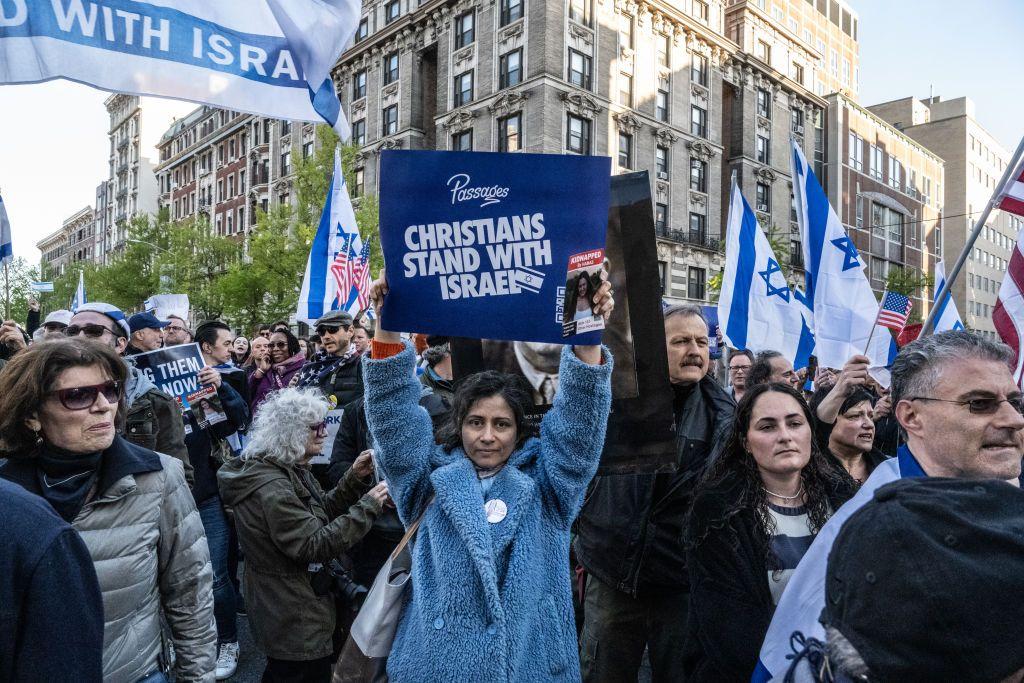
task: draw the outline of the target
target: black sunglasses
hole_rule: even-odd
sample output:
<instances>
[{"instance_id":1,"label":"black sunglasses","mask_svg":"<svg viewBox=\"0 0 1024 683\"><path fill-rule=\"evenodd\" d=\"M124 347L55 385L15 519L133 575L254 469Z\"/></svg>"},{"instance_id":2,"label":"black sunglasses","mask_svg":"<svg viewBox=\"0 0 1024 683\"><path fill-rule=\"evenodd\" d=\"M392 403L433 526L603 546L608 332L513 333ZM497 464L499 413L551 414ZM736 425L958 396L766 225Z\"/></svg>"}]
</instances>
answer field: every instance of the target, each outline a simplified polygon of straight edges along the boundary
<instances>
[{"instance_id":1,"label":"black sunglasses","mask_svg":"<svg viewBox=\"0 0 1024 683\"><path fill-rule=\"evenodd\" d=\"M102 393L107 402L114 404L119 401L121 394L121 382L111 380L97 385L61 389L50 393L56 395L64 408L74 411L89 409L95 404L98 395Z\"/></svg>"},{"instance_id":2,"label":"black sunglasses","mask_svg":"<svg viewBox=\"0 0 1024 683\"><path fill-rule=\"evenodd\" d=\"M121 336L112 329L100 324L87 324L83 325L70 325L64 329L64 334L69 337L74 337L83 334L88 338L96 339L102 337L104 332L108 332L115 336Z\"/></svg>"},{"instance_id":3,"label":"black sunglasses","mask_svg":"<svg viewBox=\"0 0 1024 683\"><path fill-rule=\"evenodd\" d=\"M273 342L268 345L272 348L288 348L288 342Z\"/></svg>"},{"instance_id":4,"label":"black sunglasses","mask_svg":"<svg viewBox=\"0 0 1024 683\"><path fill-rule=\"evenodd\" d=\"M343 329L348 330L350 326L342 325L320 325L315 328L316 335L322 335L326 333L334 334L338 332L339 329Z\"/></svg>"},{"instance_id":5,"label":"black sunglasses","mask_svg":"<svg viewBox=\"0 0 1024 683\"><path fill-rule=\"evenodd\" d=\"M318 437L326 436L328 431L327 423L326 420L314 425L309 427L310 431L314 431Z\"/></svg>"}]
</instances>

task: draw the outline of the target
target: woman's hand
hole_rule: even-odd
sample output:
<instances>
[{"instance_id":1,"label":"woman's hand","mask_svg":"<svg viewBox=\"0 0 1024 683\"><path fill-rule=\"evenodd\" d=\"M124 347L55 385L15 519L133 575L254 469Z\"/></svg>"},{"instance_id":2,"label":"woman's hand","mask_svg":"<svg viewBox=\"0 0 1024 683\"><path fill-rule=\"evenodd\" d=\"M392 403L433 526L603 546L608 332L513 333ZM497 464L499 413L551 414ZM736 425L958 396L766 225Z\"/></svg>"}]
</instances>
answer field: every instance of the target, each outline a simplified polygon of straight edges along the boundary
<instances>
[{"instance_id":1,"label":"woman's hand","mask_svg":"<svg viewBox=\"0 0 1024 683\"><path fill-rule=\"evenodd\" d=\"M607 324L614 309L614 301L611 283L607 279L607 268L601 272L602 283L595 293L594 300L594 314L601 316ZM586 364L597 365L601 363L600 345L576 345L573 349L577 357Z\"/></svg>"},{"instance_id":2,"label":"woman's hand","mask_svg":"<svg viewBox=\"0 0 1024 683\"><path fill-rule=\"evenodd\" d=\"M385 298L389 291L386 272L382 270L379 274L377 279L370 285L369 296L373 306L378 316L378 324L377 329L374 335L374 340L381 343L392 344L401 343L401 337L399 333L385 330L380 324Z\"/></svg>"},{"instance_id":3,"label":"woman's hand","mask_svg":"<svg viewBox=\"0 0 1024 683\"><path fill-rule=\"evenodd\" d=\"M387 483L382 481L372 488L366 495L370 497L379 503L383 507L389 500L388 488Z\"/></svg>"},{"instance_id":4,"label":"woman's hand","mask_svg":"<svg viewBox=\"0 0 1024 683\"><path fill-rule=\"evenodd\" d=\"M268 355L263 357L257 358L255 362L258 370L264 375L270 370L271 366L271 361Z\"/></svg>"},{"instance_id":5,"label":"woman's hand","mask_svg":"<svg viewBox=\"0 0 1024 683\"><path fill-rule=\"evenodd\" d=\"M360 454L353 463L352 468L354 473L359 479L364 480L374 471L374 465L372 460L373 450L368 448Z\"/></svg>"}]
</instances>

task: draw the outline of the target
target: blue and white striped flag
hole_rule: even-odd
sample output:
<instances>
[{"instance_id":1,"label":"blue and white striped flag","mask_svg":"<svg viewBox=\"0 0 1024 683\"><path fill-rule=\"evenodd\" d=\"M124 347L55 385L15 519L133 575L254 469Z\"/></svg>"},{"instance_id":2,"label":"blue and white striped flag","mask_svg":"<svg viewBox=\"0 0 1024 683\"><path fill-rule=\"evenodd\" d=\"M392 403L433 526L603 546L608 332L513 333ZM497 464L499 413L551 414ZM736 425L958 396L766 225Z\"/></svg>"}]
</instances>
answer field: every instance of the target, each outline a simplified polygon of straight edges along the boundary
<instances>
[{"instance_id":1,"label":"blue and white striped flag","mask_svg":"<svg viewBox=\"0 0 1024 683\"><path fill-rule=\"evenodd\" d=\"M70 306L70 309L73 313L77 311L79 307L89 302L88 301L86 294L84 282L84 275L83 271L80 271L80 276L78 285Z\"/></svg>"},{"instance_id":2,"label":"blue and white striped flag","mask_svg":"<svg viewBox=\"0 0 1024 683\"><path fill-rule=\"evenodd\" d=\"M738 183L733 179L726 237L726 260L718 306L719 326L727 343L734 348L756 352L767 350L778 350L797 368L806 367L813 345L813 337L805 320L811 313L799 300L802 296L788 286L778 261L750 206L742 195Z\"/></svg>"},{"instance_id":3,"label":"blue and white striped flag","mask_svg":"<svg viewBox=\"0 0 1024 683\"><path fill-rule=\"evenodd\" d=\"M32 83L65 78L110 91L170 97L283 119L327 122L346 140L350 129L341 110L329 72L358 25L361 8L356 0L246 0L242 2L207 2L200 0L106 0L102 3L85 0L36 1L32 0L8 0L0 5L0 83Z\"/></svg>"},{"instance_id":4,"label":"blue and white striped flag","mask_svg":"<svg viewBox=\"0 0 1024 683\"><path fill-rule=\"evenodd\" d=\"M363 245L345 183L341 167L340 151L336 148L333 177L308 260L297 307L296 318L311 325L326 312L332 310L345 310L355 315L359 309L359 292L347 266L362 253Z\"/></svg>"},{"instance_id":5,"label":"blue and white striped flag","mask_svg":"<svg viewBox=\"0 0 1024 683\"><path fill-rule=\"evenodd\" d=\"M942 303L938 303L938 295L946 280L944 268L944 262L940 260L936 265L934 277L935 296L933 304L939 307L939 311L936 315L934 325L934 333L955 330L963 330L964 326L961 319L954 300L952 298L952 291L948 292Z\"/></svg>"},{"instance_id":6,"label":"blue and white striped flag","mask_svg":"<svg viewBox=\"0 0 1024 683\"><path fill-rule=\"evenodd\" d=\"M802 232L806 274L806 297L813 314L813 329L815 336L815 354L821 366L839 368L852 356L865 353L870 358L872 367L886 367L892 333L881 331L871 332L880 306L864 272L865 264L829 202L798 144L791 140L794 190L798 220ZM870 337L871 347L864 353Z\"/></svg>"},{"instance_id":7,"label":"blue and white striped flag","mask_svg":"<svg viewBox=\"0 0 1024 683\"><path fill-rule=\"evenodd\" d=\"M13 244L12 240L11 227L3 200L0 195L0 265L5 265L13 259Z\"/></svg>"}]
</instances>

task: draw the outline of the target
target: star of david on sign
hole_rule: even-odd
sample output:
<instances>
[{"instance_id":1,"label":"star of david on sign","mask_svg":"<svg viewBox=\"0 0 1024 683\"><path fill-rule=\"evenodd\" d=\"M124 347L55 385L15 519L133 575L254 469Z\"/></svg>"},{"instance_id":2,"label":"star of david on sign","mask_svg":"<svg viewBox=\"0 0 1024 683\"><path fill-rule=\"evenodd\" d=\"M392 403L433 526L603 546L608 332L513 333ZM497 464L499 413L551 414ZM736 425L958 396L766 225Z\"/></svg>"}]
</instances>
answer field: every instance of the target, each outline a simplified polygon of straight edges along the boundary
<instances>
[{"instance_id":1,"label":"star of david on sign","mask_svg":"<svg viewBox=\"0 0 1024 683\"><path fill-rule=\"evenodd\" d=\"M853 241L847 236L831 240L831 243L844 253L844 261L842 269L843 272L856 267L860 267L859 255Z\"/></svg>"},{"instance_id":2,"label":"star of david on sign","mask_svg":"<svg viewBox=\"0 0 1024 683\"><path fill-rule=\"evenodd\" d=\"M952 330L957 331L962 331L965 329L962 323L963 322L957 321L953 326Z\"/></svg>"},{"instance_id":3,"label":"star of david on sign","mask_svg":"<svg viewBox=\"0 0 1024 683\"><path fill-rule=\"evenodd\" d=\"M788 303L790 300L790 291L784 280L782 287L773 286L771 282L771 278L774 273L781 273L781 269L778 263L769 257L766 270L758 272L759 276L766 282L766 296L778 296Z\"/></svg>"}]
</instances>

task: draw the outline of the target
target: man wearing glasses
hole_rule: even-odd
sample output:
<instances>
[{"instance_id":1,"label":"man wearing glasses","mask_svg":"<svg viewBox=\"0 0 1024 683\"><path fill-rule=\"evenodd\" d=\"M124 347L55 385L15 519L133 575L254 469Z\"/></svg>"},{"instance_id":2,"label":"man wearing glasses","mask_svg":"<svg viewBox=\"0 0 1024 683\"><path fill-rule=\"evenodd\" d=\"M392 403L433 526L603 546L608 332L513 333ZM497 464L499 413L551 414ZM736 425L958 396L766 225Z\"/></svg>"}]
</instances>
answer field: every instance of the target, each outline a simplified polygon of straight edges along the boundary
<instances>
[{"instance_id":1,"label":"man wearing glasses","mask_svg":"<svg viewBox=\"0 0 1024 683\"><path fill-rule=\"evenodd\" d=\"M181 412L173 398L163 392L131 363L126 362L128 369L128 377L125 388L127 411L123 434L124 438L140 446L177 458L183 464L187 481L191 487L193 483L193 470L184 441L184 425ZM128 346L130 328L122 311L109 304L98 302L80 305L65 331L66 336L83 336L110 346L123 356Z\"/></svg>"},{"instance_id":2,"label":"man wearing glasses","mask_svg":"<svg viewBox=\"0 0 1024 683\"><path fill-rule=\"evenodd\" d=\"M173 314L167 316L167 325L163 328L164 342L164 346L173 346L190 343L192 339L192 335L185 320L178 316Z\"/></svg>"},{"instance_id":3,"label":"man wearing glasses","mask_svg":"<svg viewBox=\"0 0 1024 683\"><path fill-rule=\"evenodd\" d=\"M823 608L827 558L833 542L847 518L873 498L876 489L890 482L907 477L937 477L971 479L999 479L1020 486L1024 445L1024 422L1022 394L1012 375L1014 355L1008 347L967 331L950 331L919 339L902 348L892 367L891 401L896 418L907 437L897 456L878 465L853 498L840 508L821 530L796 569L778 606L761 651L761 662L754 680L767 680L769 674L781 677L785 672L791 634L799 630L805 638L822 639L824 632L818 620ZM855 387L867 381L867 362L854 363L855 357L844 366L842 386Z\"/></svg>"},{"instance_id":4,"label":"man wearing glasses","mask_svg":"<svg viewBox=\"0 0 1024 683\"><path fill-rule=\"evenodd\" d=\"M738 403L742 398L745 392L747 374L752 366L754 357L752 352L748 350L735 350L730 353L728 372L729 370L729 381L732 388L732 398Z\"/></svg>"}]
</instances>

